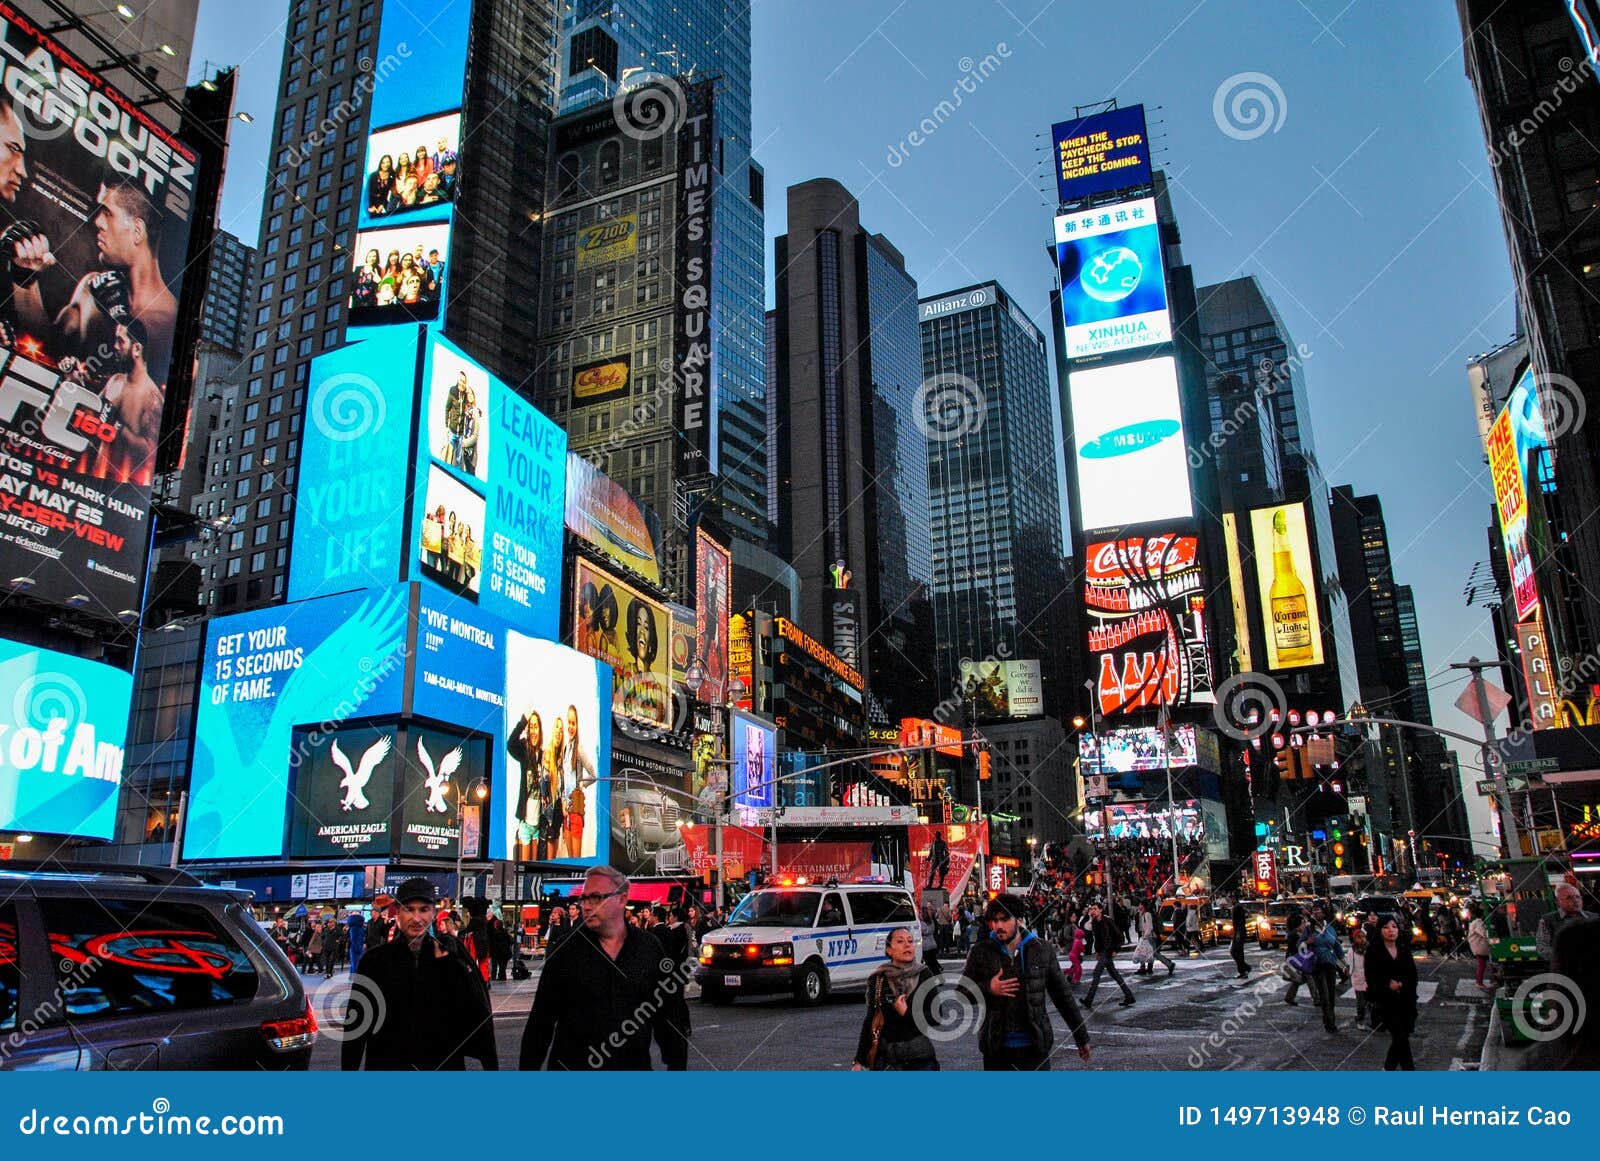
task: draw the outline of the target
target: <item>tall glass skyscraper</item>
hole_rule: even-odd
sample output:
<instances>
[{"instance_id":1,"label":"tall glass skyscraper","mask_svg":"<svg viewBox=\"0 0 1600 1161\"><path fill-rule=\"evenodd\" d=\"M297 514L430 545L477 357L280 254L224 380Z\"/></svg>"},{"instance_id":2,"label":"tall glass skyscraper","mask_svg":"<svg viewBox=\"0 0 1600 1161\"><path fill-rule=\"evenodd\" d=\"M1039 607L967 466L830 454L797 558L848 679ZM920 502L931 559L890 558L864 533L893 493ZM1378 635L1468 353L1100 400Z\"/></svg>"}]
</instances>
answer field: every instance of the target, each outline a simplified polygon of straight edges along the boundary
<instances>
[{"instance_id":1,"label":"tall glass skyscraper","mask_svg":"<svg viewBox=\"0 0 1600 1161\"><path fill-rule=\"evenodd\" d=\"M716 76L716 127L720 145L713 218L713 280L720 481L708 499L733 534L754 544L765 543L767 506L764 291L764 201L762 169L751 161L751 73L750 6L747 0L572 0L562 13L559 110L564 115L613 98L619 90L653 75L699 80Z\"/></svg>"},{"instance_id":2,"label":"tall glass skyscraper","mask_svg":"<svg viewBox=\"0 0 1600 1161\"><path fill-rule=\"evenodd\" d=\"M1001 657L1048 661L1053 657L1051 605L1060 594L1062 549L1048 357L1043 336L1003 289L991 283L920 301L923 372L929 382L926 419L932 538L933 587L939 688L947 692L960 684L960 661Z\"/></svg>"}]
</instances>

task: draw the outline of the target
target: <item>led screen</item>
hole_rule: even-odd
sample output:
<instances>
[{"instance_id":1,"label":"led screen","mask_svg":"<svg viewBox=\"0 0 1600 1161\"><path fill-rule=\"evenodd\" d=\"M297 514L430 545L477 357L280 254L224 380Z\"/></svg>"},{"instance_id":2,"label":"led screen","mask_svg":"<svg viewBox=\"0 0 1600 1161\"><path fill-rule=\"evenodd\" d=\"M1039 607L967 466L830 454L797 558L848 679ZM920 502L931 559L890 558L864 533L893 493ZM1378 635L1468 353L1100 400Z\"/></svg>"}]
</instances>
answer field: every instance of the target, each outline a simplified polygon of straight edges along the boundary
<instances>
[{"instance_id":1,"label":"led screen","mask_svg":"<svg viewBox=\"0 0 1600 1161\"><path fill-rule=\"evenodd\" d=\"M1154 200L1149 198L1059 216L1055 219L1056 245L1067 356L1072 359L1102 355L1170 341L1172 336L1162 255L1161 237Z\"/></svg>"},{"instance_id":2,"label":"led screen","mask_svg":"<svg viewBox=\"0 0 1600 1161\"><path fill-rule=\"evenodd\" d=\"M1080 526L1085 531L1192 517L1193 513L1176 363L1172 357L1166 356L1072 372L1069 378Z\"/></svg>"},{"instance_id":3,"label":"led screen","mask_svg":"<svg viewBox=\"0 0 1600 1161\"><path fill-rule=\"evenodd\" d=\"M772 807L774 799L774 781L776 742L776 730L772 725L735 710L732 714L732 794L735 807L752 808Z\"/></svg>"},{"instance_id":4,"label":"led screen","mask_svg":"<svg viewBox=\"0 0 1600 1161\"><path fill-rule=\"evenodd\" d=\"M459 112L450 112L375 131L368 140L363 207L363 225L396 220L449 216L448 204L454 201L462 175L460 154L462 117Z\"/></svg>"},{"instance_id":5,"label":"led screen","mask_svg":"<svg viewBox=\"0 0 1600 1161\"><path fill-rule=\"evenodd\" d=\"M1322 664L1324 659L1315 567L1310 545L1304 504L1253 509L1250 516L1254 545L1256 574L1263 619L1263 643L1268 670L1300 668Z\"/></svg>"},{"instance_id":6,"label":"led screen","mask_svg":"<svg viewBox=\"0 0 1600 1161\"><path fill-rule=\"evenodd\" d=\"M1143 106L1135 105L1054 124L1051 130L1059 199L1063 202L1075 201L1099 193L1149 184L1152 180L1150 151Z\"/></svg>"},{"instance_id":7,"label":"led screen","mask_svg":"<svg viewBox=\"0 0 1600 1161\"><path fill-rule=\"evenodd\" d=\"M669 615L664 605L581 558L574 562L573 599L574 603L573 644L579 651L606 662L613 672L614 689L611 710L633 720L664 728L671 726L670 644L671 638Z\"/></svg>"},{"instance_id":8,"label":"led screen","mask_svg":"<svg viewBox=\"0 0 1600 1161\"><path fill-rule=\"evenodd\" d=\"M1079 739L1080 755L1085 773L1114 774L1166 769L1167 755L1159 727L1145 727L1128 727L1103 731L1098 734L1081 734ZM1197 764L1195 727L1191 725L1176 725L1172 728L1171 764L1174 769Z\"/></svg>"}]
</instances>

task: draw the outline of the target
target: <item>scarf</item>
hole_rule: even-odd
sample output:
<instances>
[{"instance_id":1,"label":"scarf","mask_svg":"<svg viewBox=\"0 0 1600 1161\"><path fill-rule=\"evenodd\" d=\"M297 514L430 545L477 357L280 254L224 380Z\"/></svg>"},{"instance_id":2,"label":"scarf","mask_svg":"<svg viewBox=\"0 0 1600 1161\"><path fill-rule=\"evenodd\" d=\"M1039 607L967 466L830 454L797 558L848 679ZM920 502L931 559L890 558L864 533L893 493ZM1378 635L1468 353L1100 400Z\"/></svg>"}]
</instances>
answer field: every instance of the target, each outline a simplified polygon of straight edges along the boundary
<instances>
[{"instance_id":1,"label":"scarf","mask_svg":"<svg viewBox=\"0 0 1600 1161\"><path fill-rule=\"evenodd\" d=\"M902 995L910 996L917 987L924 965L915 960L903 965L891 960L880 966L873 972L873 986L881 981L885 989L885 995L888 1003Z\"/></svg>"}]
</instances>

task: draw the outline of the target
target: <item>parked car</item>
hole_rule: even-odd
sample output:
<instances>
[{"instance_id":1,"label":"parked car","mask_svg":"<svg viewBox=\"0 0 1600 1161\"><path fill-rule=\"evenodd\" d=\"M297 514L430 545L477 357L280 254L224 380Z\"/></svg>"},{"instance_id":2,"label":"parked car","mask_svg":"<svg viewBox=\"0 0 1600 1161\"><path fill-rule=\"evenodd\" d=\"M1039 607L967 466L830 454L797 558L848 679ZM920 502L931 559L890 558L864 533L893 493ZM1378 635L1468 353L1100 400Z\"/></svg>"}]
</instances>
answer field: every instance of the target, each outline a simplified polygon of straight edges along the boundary
<instances>
[{"instance_id":1,"label":"parked car","mask_svg":"<svg viewBox=\"0 0 1600 1161\"><path fill-rule=\"evenodd\" d=\"M318 1026L299 974L249 911L250 892L208 887L184 872L148 867L0 864L0 1037L9 1047L0 1057L0 1069L120 1070L225 1069L307 1069Z\"/></svg>"}]
</instances>

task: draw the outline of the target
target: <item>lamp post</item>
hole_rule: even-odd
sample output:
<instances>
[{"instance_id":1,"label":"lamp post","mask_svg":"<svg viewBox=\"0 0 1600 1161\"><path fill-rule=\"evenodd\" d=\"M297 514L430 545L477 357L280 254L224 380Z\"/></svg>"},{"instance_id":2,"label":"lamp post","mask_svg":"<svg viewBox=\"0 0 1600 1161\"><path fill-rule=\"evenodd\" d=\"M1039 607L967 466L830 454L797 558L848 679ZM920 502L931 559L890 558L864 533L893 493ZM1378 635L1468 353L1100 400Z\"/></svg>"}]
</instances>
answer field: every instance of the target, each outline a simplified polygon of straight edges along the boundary
<instances>
[{"instance_id":1,"label":"lamp post","mask_svg":"<svg viewBox=\"0 0 1600 1161\"><path fill-rule=\"evenodd\" d=\"M456 901L459 906L462 896L462 875L464 840L464 806L462 800L462 791L459 781L452 775L449 780L457 802L457 853L455 870ZM487 798L488 792L487 784L481 776L474 780L470 788L474 798L481 802Z\"/></svg>"}]
</instances>

